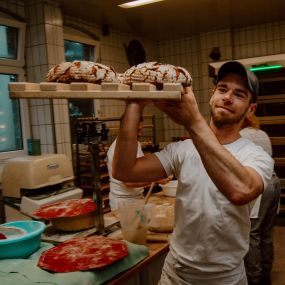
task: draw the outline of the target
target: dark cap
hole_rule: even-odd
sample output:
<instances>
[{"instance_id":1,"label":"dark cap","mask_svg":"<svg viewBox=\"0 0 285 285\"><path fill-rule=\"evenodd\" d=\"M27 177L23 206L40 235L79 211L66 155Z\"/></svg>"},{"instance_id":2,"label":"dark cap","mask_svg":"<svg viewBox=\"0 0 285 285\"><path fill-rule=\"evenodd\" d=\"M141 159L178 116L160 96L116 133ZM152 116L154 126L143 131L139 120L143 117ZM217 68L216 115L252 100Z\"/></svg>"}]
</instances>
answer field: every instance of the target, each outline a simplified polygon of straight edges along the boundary
<instances>
[{"instance_id":1,"label":"dark cap","mask_svg":"<svg viewBox=\"0 0 285 285\"><path fill-rule=\"evenodd\" d=\"M248 87L252 94L252 102L256 103L258 94L259 87L259 83L257 77L250 71L239 62L237 61L230 61L223 64L218 71L216 82L217 83L224 78L227 74L232 73L238 74L246 78L247 83Z\"/></svg>"}]
</instances>

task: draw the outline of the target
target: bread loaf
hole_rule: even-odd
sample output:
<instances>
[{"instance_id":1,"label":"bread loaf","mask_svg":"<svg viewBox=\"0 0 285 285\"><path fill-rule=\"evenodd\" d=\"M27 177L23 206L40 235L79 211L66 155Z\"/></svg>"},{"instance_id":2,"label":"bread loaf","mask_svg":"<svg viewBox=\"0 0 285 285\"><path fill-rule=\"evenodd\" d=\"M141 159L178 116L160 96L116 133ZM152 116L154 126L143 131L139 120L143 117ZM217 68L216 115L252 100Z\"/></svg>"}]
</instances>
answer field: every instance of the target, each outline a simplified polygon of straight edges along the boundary
<instances>
[{"instance_id":1,"label":"bread loaf","mask_svg":"<svg viewBox=\"0 0 285 285\"><path fill-rule=\"evenodd\" d=\"M65 217L51 218L50 220L52 225L56 230L63 231L78 231L88 229L94 227L96 224L96 215L94 210L93 212L87 213L82 215L70 217Z\"/></svg>"},{"instance_id":2,"label":"bread loaf","mask_svg":"<svg viewBox=\"0 0 285 285\"><path fill-rule=\"evenodd\" d=\"M78 82L86 82L99 84L103 82L118 82L117 75L115 71L112 67L98 63L93 62L89 61L77 61L70 62L63 62L51 68L46 76L46 80L50 82L59 82L63 83Z\"/></svg>"},{"instance_id":3,"label":"bread loaf","mask_svg":"<svg viewBox=\"0 0 285 285\"><path fill-rule=\"evenodd\" d=\"M95 213L96 209L96 205L91 198L84 198L80 199L73 199L52 203L41 207L32 213L33 215L39 218L50 220L54 228L58 230L65 231L76 231L90 228L95 226L96 221L96 217Z\"/></svg>"},{"instance_id":4,"label":"bread loaf","mask_svg":"<svg viewBox=\"0 0 285 285\"><path fill-rule=\"evenodd\" d=\"M124 77L123 82L125 84L131 84L137 82L145 82L155 84L158 88L162 87L162 83L180 83L184 86L190 86L192 83L192 78L189 72L184 68L179 66L175 66L170 64L164 64L156 62L146 62L133 66L124 73Z\"/></svg>"}]
</instances>

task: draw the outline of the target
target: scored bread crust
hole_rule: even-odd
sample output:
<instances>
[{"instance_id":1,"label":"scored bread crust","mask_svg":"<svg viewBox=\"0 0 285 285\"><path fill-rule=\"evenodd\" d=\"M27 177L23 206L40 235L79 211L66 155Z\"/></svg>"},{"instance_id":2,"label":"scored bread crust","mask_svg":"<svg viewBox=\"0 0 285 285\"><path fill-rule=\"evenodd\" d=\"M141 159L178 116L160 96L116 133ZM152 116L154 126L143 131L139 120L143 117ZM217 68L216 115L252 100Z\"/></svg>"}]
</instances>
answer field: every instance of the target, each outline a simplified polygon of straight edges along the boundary
<instances>
[{"instance_id":1,"label":"scored bread crust","mask_svg":"<svg viewBox=\"0 0 285 285\"><path fill-rule=\"evenodd\" d=\"M78 82L85 82L101 84L103 82L118 82L117 75L114 69L110 66L105 65L89 61L79 61L68 62L63 62L51 68L46 77L47 82L59 82L63 83Z\"/></svg>"},{"instance_id":2,"label":"scored bread crust","mask_svg":"<svg viewBox=\"0 0 285 285\"><path fill-rule=\"evenodd\" d=\"M151 83L157 86L159 86L165 83L180 83L184 86L191 86L192 82L192 78L189 72L184 68L179 66L175 66L170 64L165 64L157 62L147 62L143 63L130 67L124 74L123 84L130 84L138 82L144 82Z\"/></svg>"}]
</instances>

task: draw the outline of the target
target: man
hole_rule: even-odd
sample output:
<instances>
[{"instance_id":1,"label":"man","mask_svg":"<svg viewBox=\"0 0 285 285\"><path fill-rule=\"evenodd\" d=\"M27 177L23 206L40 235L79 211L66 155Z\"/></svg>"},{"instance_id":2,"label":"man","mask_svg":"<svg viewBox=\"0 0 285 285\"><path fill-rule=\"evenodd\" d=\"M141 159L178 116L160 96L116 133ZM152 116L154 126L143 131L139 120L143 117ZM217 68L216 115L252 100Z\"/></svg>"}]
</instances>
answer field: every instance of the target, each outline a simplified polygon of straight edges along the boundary
<instances>
[{"instance_id":1,"label":"man","mask_svg":"<svg viewBox=\"0 0 285 285\"><path fill-rule=\"evenodd\" d=\"M115 147L116 143L116 138L109 148L107 154L107 164L109 176L110 184L109 201L110 207L112 212L117 213L119 203L128 200L143 200L144 198L143 193L144 189L143 187L149 186L149 183L124 183L116 179L112 175L112 164ZM136 156L139 157L143 156L144 154L142 150L141 145L139 141L137 141L137 152ZM143 126L143 120L141 116L140 122L137 133L137 137L141 137ZM129 154L126 150L125 155Z\"/></svg>"},{"instance_id":2,"label":"man","mask_svg":"<svg viewBox=\"0 0 285 285\"><path fill-rule=\"evenodd\" d=\"M263 194L258 197L251 212L251 222L250 243L249 250L245 258L245 266L249 285L271 285L271 272L273 265L273 230L275 218L278 210L281 189L280 180L274 171L273 175L268 185L264 190ZM247 139L262 147L271 157L272 155L272 147L270 139L265 132L257 128L252 127L248 127L241 130L240 133L242 137Z\"/></svg>"},{"instance_id":3,"label":"man","mask_svg":"<svg viewBox=\"0 0 285 285\"><path fill-rule=\"evenodd\" d=\"M109 200L110 207L112 212L116 215L120 202L123 202L133 200L144 200L143 191L144 193L144 187L149 187L151 183L147 182L123 182L116 179L112 176L112 165L115 148L117 139L115 139L109 148L107 152L107 165L109 176L110 185ZM136 157L142 157L144 154L141 145L140 141L137 141L137 152ZM142 135L143 125L143 118L141 115L140 119L140 123L137 132L137 139ZM156 183L165 184L172 180L173 176L171 175L165 179L160 180L154 182ZM128 155L128 151L126 151L124 155Z\"/></svg>"},{"instance_id":4,"label":"man","mask_svg":"<svg viewBox=\"0 0 285 285\"><path fill-rule=\"evenodd\" d=\"M146 100L128 101L119 133L114 157L113 170L114 176L123 181L131 177L132 181L152 181L167 177L171 172L178 178L178 185L175 208L175 226L170 245L170 250L165 262L161 277L160 284L165 285L173 284L178 285L243 285L247 284L246 276L244 268L243 259L248 250L248 245L250 226L249 214L250 210L249 203L262 193L272 175L273 161L269 155L250 141L240 138L239 132L246 117L250 116L255 112L258 90L258 81L256 77L238 62L227 62L219 70L215 87L210 101L211 117L209 126L199 111L198 106L191 88L187 88L180 101L160 100L155 102L156 106L171 117L175 122L182 125L188 132L191 139L170 144L160 152L136 159L136 130L139 124L139 117L142 113L145 105L150 102ZM128 156L124 155L124 149L128 149Z\"/></svg>"}]
</instances>

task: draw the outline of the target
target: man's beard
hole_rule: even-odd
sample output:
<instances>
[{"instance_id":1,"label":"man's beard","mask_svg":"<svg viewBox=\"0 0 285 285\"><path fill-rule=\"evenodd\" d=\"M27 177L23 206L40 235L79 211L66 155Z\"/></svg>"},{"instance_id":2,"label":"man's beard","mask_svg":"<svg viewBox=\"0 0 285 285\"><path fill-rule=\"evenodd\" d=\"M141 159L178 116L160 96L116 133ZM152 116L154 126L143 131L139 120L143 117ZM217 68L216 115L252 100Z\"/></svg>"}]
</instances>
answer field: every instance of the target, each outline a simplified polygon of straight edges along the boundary
<instances>
[{"instance_id":1,"label":"man's beard","mask_svg":"<svg viewBox=\"0 0 285 285\"><path fill-rule=\"evenodd\" d=\"M211 110L211 117L213 122L216 127L221 129L225 128L230 127L239 123L244 119L245 113L246 115L247 110L243 113L238 116L233 117L229 118L227 118L223 116L219 115L215 115L212 109Z\"/></svg>"}]
</instances>

